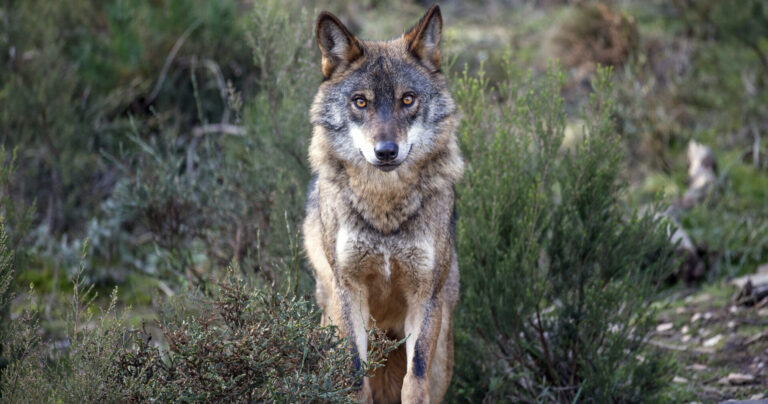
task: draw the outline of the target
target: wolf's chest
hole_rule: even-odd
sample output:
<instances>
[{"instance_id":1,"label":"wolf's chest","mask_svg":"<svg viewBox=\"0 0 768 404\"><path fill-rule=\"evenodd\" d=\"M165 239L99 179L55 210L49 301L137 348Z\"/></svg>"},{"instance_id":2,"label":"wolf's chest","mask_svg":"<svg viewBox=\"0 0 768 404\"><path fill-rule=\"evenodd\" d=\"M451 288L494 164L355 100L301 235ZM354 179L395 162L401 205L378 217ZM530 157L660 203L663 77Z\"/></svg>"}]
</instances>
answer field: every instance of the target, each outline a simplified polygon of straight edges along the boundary
<instances>
[{"instance_id":1,"label":"wolf's chest","mask_svg":"<svg viewBox=\"0 0 768 404\"><path fill-rule=\"evenodd\" d=\"M382 276L386 279L402 276L409 278L422 278L434 269L435 253L432 240L425 236L419 237L396 235L385 236L373 231L363 231L352 229L348 227L341 227L337 234L336 245L336 258L340 268L346 275L356 277L363 277Z\"/></svg>"}]
</instances>

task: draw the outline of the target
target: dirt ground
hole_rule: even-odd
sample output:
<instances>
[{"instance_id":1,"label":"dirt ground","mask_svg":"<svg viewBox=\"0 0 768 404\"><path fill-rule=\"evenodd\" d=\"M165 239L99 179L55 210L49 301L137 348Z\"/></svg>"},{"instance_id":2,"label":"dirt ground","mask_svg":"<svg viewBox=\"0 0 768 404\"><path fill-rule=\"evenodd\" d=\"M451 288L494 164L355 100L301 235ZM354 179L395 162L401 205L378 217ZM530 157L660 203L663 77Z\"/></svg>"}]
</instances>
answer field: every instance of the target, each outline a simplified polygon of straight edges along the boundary
<instances>
[{"instance_id":1,"label":"dirt ground","mask_svg":"<svg viewBox=\"0 0 768 404\"><path fill-rule=\"evenodd\" d=\"M681 363L678 372L673 379L674 383L694 401L703 402L716 402L730 400L768 400L768 298L750 307L736 305L733 300L739 288L725 282L700 289L678 291L669 296L658 318L659 323L651 338L651 344L670 353Z\"/></svg>"}]
</instances>

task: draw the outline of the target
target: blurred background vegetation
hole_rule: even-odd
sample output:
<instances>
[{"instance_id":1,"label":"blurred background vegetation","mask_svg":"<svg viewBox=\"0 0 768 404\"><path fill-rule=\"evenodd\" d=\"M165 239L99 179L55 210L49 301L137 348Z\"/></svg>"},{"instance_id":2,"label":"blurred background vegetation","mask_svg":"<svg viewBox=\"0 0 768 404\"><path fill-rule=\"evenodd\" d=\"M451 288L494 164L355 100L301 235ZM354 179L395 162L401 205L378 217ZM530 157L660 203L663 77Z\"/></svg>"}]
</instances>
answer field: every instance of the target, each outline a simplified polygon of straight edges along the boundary
<instances>
[{"instance_id":1,"label":"blurred background vegetation","mask_svg":"<svg viewBox=\"0 0 768 404\"><path fill-rule=\"evenodd\" d=\"M252 305L255 323L273 307L280 307L302 332L301 318L319 316L310 304L313 279L299 247L299 229L309 174L306 153L311 130L306 113L321 76L312 20L320 9L332 11L362 38L380 39L398 36L432 3L419 1L330 0L307 5L298 1L192 0L5 0L0 3L0 210L4 222L0 284L2 328L15 342L0 342L3 391L10 401L20 393L9 388L7 374L28 382L45 373L58 383L70 385L83 366L87 352L122 351L121 368L104 359L89 371L115 375L100 393L133 385L130 400L180 396L187 393L147 387L145 373L161 359L142 339L151 337L165 350L186 322L201 329L189 338L216 339L206 327L208 313L221 313L224 328L239 336L248 323L224 321L233 308ZM642 292L616 288L608 300L598 279L618 285L617 274L593 273L582 279L601 303L634 307L630 313L665 311L674 299L704 290L719 297L727 279L751 273L768 260L768 28L768 6L761 0L590 1L529 0L449 1L440 2L445 23L443 46L447 69L464 116L462 146L474 170L459 190L462 272L466 285L458 311L457 366L450 400L628 401L747 398L761 387L734 390L669 383L678 369L637 341L606 343L613 358L649 357L613 368L586 357L583 371L563 370L571 383L554 383L552 369L525 370L526 363L539 367L543 346L525 345L518 361L492 350L521 349L508 341L481 347L471 329L491 339L509 332L506 325L488 324L484 316L496 315L501 302L478 303L477 295L504 284L519 266L534 270L543 258L569 268L607 267L656 268L645 273ZM511 202L497 220L511 220L540 196L553 219L569 224L568 231L583 231L590 211L609 213L599 226L628 229L612 251L626 251L627 260L571 257L586 245L556 241L559 227L536 234L543 256L499 256L498 251L515 250L515 240L473 237L484 229L513 235L518 226L485 226L481 195L540 189L515 177L507 185L488 185L495 172L482 159L514 152L492 146L512 133L527 133L525 119L499 118L528 101L536 114L551 113L542 127L556 127L550 138L575 151L592 137L617 139L598 154L591 150L570 163L558 152L544 156L558 162L555 179L530 200ZM635 210L662 212L672 205L671 217L689 237L704 271L691 276L665 262L668 251L648 213L635 221L626 218ZM711 147L717 160L716 183L699 204L679 207L689 185L685 151L691 139ZM292 399L345 400L355 379L340 376L311 382L279 379L270 392L295 392L298 385L312 386ZM545 306L570 307L568 271L554 289L527 289L544 294L544 302L515 301L536 306L534 312L507 313L505 319L522 321ZM568 172L577 169L592 173L607 199L583 197L569 187ZM654 318L596 309L590 314L604 322L593 326L607 328L620 321L647 332ZM295 363L295 347L331 346L332 328L292 344L275 343L272 351ZM86 390L60 393L52 383L38 389L40 400L82 401L108 397ZM528 330L579 339L594 335L539 321ZM349 359L318 356L308 373L345 370ZM189 400L226 399L228 393L204 395L208 381L198 378L190 386ZM552 98L552 105L511 95L510 85ZM106 340L81 333L94 330L142 329L141 337L105 332ZM533 156L508 169L515 173L538 172L541 168ZM28 358L57 365L42 372L18 367ZM592 95L604 93L613 103L590 113ZM612 78L596 87L599 65L612 67ZM511 288L494 292L509 304L522 292ZM236 282L246 282L257 294L232 295ZM560 210L564 203L588 206L586 214ZM166 357L194 355L175 344ZM603 178L606 168L587 164L605 158L613 175ZM490 245L502 250L475 255L471 252ZM264 366L259 362L242 367L247 373ZM633 388L606 388L629 381ZM243 388L233 380L224 390ZM639 274L625 270L626 282ZM638 386L657 395L637 394ZM636 256L626 249L641 244Z\"/></svg>"}]
</instances>

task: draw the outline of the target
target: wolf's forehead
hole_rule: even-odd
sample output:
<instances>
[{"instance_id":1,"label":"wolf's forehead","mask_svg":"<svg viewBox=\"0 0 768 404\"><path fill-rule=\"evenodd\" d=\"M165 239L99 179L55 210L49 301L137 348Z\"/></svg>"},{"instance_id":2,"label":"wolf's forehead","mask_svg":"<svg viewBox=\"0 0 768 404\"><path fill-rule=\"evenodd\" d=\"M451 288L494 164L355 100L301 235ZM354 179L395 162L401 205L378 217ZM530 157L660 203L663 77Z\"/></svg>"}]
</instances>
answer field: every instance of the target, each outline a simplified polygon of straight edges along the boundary
<instances>
[{"instance_id":1,"label":"wolf's forehead","mask_svg":"<svg viewBox=\"0 0 768 404\"><path fill-rule=\"evenodd\" d=\"M399 91L415 91L419 93L434 93L434 83L430 81L429 74L415 62L405 58L374 54L366 56L365 60L340 83L345 90L352 91L371 91L377 96L381 97L395 95Z\"/></svg>"}]
</instances>

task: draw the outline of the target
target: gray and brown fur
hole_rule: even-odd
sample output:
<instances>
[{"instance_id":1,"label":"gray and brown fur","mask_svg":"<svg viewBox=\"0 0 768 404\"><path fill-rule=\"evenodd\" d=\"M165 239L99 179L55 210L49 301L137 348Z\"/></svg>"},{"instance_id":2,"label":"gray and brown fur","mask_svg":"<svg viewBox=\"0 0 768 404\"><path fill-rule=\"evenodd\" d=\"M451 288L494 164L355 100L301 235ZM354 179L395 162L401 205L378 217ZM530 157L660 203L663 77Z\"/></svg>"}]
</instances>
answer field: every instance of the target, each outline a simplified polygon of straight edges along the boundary
<instances>
[{"instance_id":1,"label":"gray and brown fur","mask_svg":"<svg viewBox=\"0 0 768 404\"><path fill-rule=\"evenodd\" d=\"M434 5L413 28L398 38L384 42L362 41L351 34L337 18L327 12L319 15L316 34L322 54L323 80L310 111L314 128L308 156L316 178L310 190L304 227L305 247L316 276L316 298L323 312L323 324L333 323L354 342L357 359L365 362L368 345L366 330L374 324L393 338L407 338L406 343L390 355L386 366L364 381L360 393L364 402L397 402L414 403L441 402L451 379L453 364L453 313L460 288L453 227L454 184L463 174L463 164L455 134L457 124L456 109L440 67L439 43L442 26L441 10Z\"/></svg>"}]
</instances>

